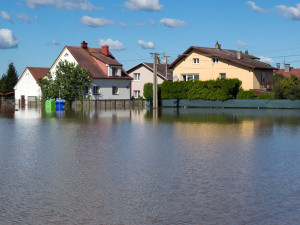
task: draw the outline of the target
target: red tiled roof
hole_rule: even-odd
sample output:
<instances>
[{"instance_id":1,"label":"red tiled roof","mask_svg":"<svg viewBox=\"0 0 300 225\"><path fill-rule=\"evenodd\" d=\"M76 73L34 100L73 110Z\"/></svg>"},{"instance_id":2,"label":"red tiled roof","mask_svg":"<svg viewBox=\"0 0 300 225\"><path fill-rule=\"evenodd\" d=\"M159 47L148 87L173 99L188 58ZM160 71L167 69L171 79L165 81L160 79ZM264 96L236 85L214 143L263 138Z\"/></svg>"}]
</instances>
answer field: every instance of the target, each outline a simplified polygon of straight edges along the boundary
<instances>
[{"instance_id":1,"label":"red tiled roof","mask_svg":"<svg viewBox=\"0 0 300 225\"><path fill-rule=\"evenodd\" d=\"M120 77L116 76L112 77L109 77L105 71L104 72L100 65L102 63L114 66L122 66L114 57L110 52L108 56L104 55L102 52L101 48L85 48L73 46L66 46L66 47L70 52L79 64L79 65L85 69L90 71L91 74L93 79L104 79L102 78L111 79L132 79L126 72L123 68L122 72Z\"/></svg>"},{"instance_id":2,"label":"red tiled roof","mask_svg":"<svg viewBox=\"0 0 300 225\"><path fill-rule=\"evenodd\" d=\"M250 68L255 69L264 69L273 70L277 68L275 68L268 64L267 64L257 60L260 58L254 56L242 53L241 52L241 57L239 60L237 57L237 51L235 50L222 49L212 48L200 47L192 46L189 48L172 63L169 67L170 69L174 68L176 64L186 57L186 55L192 51L195 51L208 56L209 57L217 57L221 59L227 60L233 63Z\"/></svg>"},{"instance_id":3,"label":"red tiled roof","mask_svg":"<svg viewBox=\"0 0 300 225\"><path fill-rule=\"evenodd\" d=\"M45 77L48 72L50 68L34 67L27 67L27 68L30 72L36 81L38 82L38 79L41 78Z\"/></svg>"},{"instance_id":4,"label":"red tiled roof","mask_svg":"<svg viewBox=\"0 0 300 225\"><path fill-rule=\"evenodd\" d=\"M153 72L153 63L150 63L142 62L128 70L127 73L129 73L138 68L139 67L143 66L152 72ZM159 64L157 65L157 69L158 77L159 75L162 79L166 79L165 76L166 71L165 68L165 64ZM173 78L173 70L168 68L167 73L168 73L167 78L167 80L171 80L172 82Z\"/></svg>"},{"instance_id":5,"label":"red tiled roof","mask_svg":"<svg viewBox=\"0 0 300 225\"><path fill-rule=\"evenodd\" d=\"M290 77L292 74L298 77L299 79L300 77L300 71L299 67L298 69L291 68L290 71L291 72L285 72L285 69L278 69L280 70L276 71L276 74L281 74L286 77Z\"/></svg>"}]
</instances>

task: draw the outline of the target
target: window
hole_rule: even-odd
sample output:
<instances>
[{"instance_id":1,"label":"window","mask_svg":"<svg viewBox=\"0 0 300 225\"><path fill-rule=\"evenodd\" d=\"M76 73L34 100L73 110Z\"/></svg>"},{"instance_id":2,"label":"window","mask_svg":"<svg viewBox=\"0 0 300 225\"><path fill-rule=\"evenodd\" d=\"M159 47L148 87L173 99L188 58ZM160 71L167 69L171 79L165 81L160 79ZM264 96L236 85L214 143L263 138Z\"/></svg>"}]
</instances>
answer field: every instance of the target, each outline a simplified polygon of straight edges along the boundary
<instances>
[{"instance_id":1,"label":"window","mask_svg":"<svg viewBox=\"0 0 300 225\"><path fill-rule=\"evenodd\" d=\"M135 81L139 81L140 79L140 73L134 73L134 79Z\"/></svg>"},{"instance_id":2,"label":"window","mask_svg":"<svg viewBox=\"0 0 300 225\"><path fill-rule=\"evenodd\" d=\"M134 98L139 98L140 96L140 90L134 90Z\"/></svg>"},{"instance_id":3,"label":"window","mask_svg":"<svg viewBox=\"0 0 300 225\"><path fill-rule=\"evenodd\" d=\"M111 67L110 70L109 76L121 76L121 68L119 67Z\"/></svg>"},{"instance_id":4,"label":"window","mask_svg":"<svg viewBox=\"0 0 300 225\"><path fill-rule=\"evenodd\" d=\"M212 58L213 64L217 64L218 63L218 59L219 58L215 57L213 59Z\"/></svg>"},{"instance_id":5,"label":"window","mask_svg":"<svg viewBox=\"0 0 300 225\"><path fill-rule=\"evenodd\" d=\"M199 74L183 74L182 77L182 81L197 80L199 80Z\"/></svg>"},{"instance_id":6,"label":"window","mask_svg":"<svg viewBox=\"0 0 300 225\"><path fill-rule=\"evenodd\" d=\"M226 73L220 73L219 75L220 79L226 79Z\"/></svg>"},{"instance_id":7,"label":"window","mask_svg":"<svg viewBox=\"0 0 300 225\"><path fill-rule=\"evenodd\" d=\"M93 94L96 95L100 95L101 93L101 91L100 86L94 85L93 88Z\"/></svg>"},{"instance_id":8,"label":"window","mask_svg":"<svg viewBox=\"0 0 300 225\"><path fill-rule=\"evenodd\" d=\"M263 82L264 84L265 80L265 72L262 72L261 75L261 82Z\"/></svg>"},{"instance_id":9,"label":"window","mask_svg":"<svg viewBox=\"0 0 300 225\"><path fill-rule=\"evenodd\" d=\"M193 63L195 64L199 64L199 58L193 58Z\"/></svg>"},{"instance_id":10,"label":"window","mask_svg":"<svg viewBox=\"0 0 300 225\"><path fill-rule=\"evenodd\" d=\"M115 95L119 95L119 88L116 86L112 86L112 94Z\"/></svg>"}]
</instances>

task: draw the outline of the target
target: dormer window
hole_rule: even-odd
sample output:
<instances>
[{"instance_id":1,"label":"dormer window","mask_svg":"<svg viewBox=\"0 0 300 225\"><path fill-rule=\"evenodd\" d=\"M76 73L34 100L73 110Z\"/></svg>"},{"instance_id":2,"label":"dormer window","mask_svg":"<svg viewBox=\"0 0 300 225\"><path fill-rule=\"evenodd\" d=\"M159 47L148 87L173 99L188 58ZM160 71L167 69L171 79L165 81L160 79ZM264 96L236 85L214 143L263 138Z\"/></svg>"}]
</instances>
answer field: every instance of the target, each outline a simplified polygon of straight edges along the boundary
<instances>
[{"instance_id":1,"label":"dormer window","mask_svg":"<svg viewBox=\"0 0 300 225\"><path fill-rule=\"evenodd\" d=\"M113 66L109 68L109 76L121 76L121 67L115 66Z\"/></svg>"}]
</instances>

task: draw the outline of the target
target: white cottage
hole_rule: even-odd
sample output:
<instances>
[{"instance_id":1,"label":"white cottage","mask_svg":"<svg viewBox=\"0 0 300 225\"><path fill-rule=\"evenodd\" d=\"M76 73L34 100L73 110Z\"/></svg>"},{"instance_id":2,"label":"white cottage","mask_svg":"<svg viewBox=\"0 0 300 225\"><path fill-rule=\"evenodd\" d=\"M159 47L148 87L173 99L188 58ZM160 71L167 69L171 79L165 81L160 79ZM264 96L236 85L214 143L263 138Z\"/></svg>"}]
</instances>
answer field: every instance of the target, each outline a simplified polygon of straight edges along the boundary
<instances>
[{"instance_id":1,"label":"white cottage","mask_svg":"<svg viewBox=\"0 0 300 225\"><path fill-rule=\"evenodd\" d=\"M60 61L67 61L71 63L79 64L83 68L90 71L93 80L89 92L92 100L103 99L130 99L130 94L131 82L132 78L126 73L122 66L114 57L110 52L108 46L102 46L102 48L89 48L87 42L82 42L80 46L65 46L64 48L50 69L51 74L55 76L56 67Z\"/></svg>"},{"instance_id":2,"label":"white cottage","mask_svg":"<svg viewBox=\"0 0 300 225\"><path fill-rule=\"evenodd\" d=\"M35 102L41 98L42 92L41 94L41 89L38 83L38 79L41 78L45 77L47 73L49 70L49 68L33 67L27 67L22 74L14 88L15 90L15 98L17 103L20 100L22 104L27 104L30 102Z\"/></svg>"}]
</instances>

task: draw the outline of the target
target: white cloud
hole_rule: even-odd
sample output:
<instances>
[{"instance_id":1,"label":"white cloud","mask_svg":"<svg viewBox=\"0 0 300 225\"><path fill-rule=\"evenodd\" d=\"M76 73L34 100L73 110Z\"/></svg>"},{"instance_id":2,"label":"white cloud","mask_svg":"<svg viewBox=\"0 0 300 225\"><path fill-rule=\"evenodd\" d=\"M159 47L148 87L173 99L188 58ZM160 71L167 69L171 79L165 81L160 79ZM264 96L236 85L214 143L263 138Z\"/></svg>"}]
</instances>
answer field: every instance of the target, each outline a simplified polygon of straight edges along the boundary
<instances>
[{"instance_id":1,"label":"white cloud","mask_svg":"<svg viewBox=\"0 0 300 225\"><path fill-rule=\"evenodd\" d=\"M290 18L293 20L300 20L300 3L296 4L296 7L288 7L284 5L280 5L276 7L276 9L281 15L285 17Z\"/></svg>"},{"instance_id":2,"label":"white cloud","mask_svg":"<svg viewBox=\"0 0 300 225\"><path fill-rule=\"evenodd\" d=\"M236 44L237 46L247 48L245 47L249 47L250 46L246 43L239 40L238 40Z\"/></svg>"},{"instance_id":3,"label":"white cloud","mask_svg":"<svg viewBox=\"0 0 300 225\"><path fill-rule=\"evenodd\" d=\"M134 23L133 26L141 26L139 27L143 26L146 26L146 23Z\"/></svg>"},{"instance_id":4,"label":"white cloud","mask_svg":"<svg viewBox=\"0 0 300 225\"><path fill-rule=\"evenodd\" d=\"M12 31L8 29L0 29L0 49L17 48L18 46L19 40L15 40L17 39L15 38Z\"/></svg>"},{"instance_id":5,"label":"white cloud","mask_svg":"<svg viewBox=\"0 0 300 225\"><path fill-rule=\"evenodd\" d=\"M252 10L253 10L260 13L265 13L267 12L263 9L257 6L255 2L249 1L247 1L246 4L250 6Z\"/></svg>"},{"instance_id":6,"label":"white cloud","mask_svg":"<svg viewBox=\"0 0 300 225\"><path fill-rule=\"evenodd\" d=\"M136 10L151 11L159 11L164 7L160 4L159 0L131 0L124 3L124 5L128 8L132 10Z\"/></svg>"},{"instance_id":7,"label":"white cloud","mask_svg":"<svg viewBox=\"0 0 300 225\"><path fill-rule=\"evenodd\" d=\"M146 42L142 40L138 40L138 45L145 49L154 49L155 47L155 46L152 42L148 41L150 42Z\"/></svg>"},{"instance_id":8,"label":"white cloud","mask_svg":"<svg viewBox=\"0 0 300 225\"><path fill-rule=\"evenodd\" d=\"M109 38L110 39L105 40L101 39L98 41L97 40L97 44L101 45L99 46L103 46L105 45L110 46L108 47L112 50L118 51L126 49L125 48L123 44L117 40L113 40Z\"/></svg>"},{"instance_id":9,"label":"white cloud","mask_svg":"<svg viewBox=\"0 0 300 225\"><path fill-rule=\"evenodd\" d=\"M22 13L20 14L15 15L20 19L30 24L32 21L31 20L26 14Z\"/></svg>"},{"instance_id":10,"label":"white cloud","mask_svg":"<svg viewBox=\"0 0 300 225\"><path fill-rule=\"evenodd\" d=\"M10 22L10 23L14 23L13 22L10 16L7 12L3 11L1 11L0 14L2 18Z\"/></svg>"},{"instance_id":11,"label":"white cloud","mask_svg":"<svg viewBox=\"0 0 300 225\"><path fill-rule=\"evenodd\" d=\"M83 25L91 27L100 27L112 24L114 24L114 22L113 21L102 18L94 18L87 16L82 16L80 20Z\"/></svg>"},{"instance_id":12,"label":"white cloud","mask_svg":"<svg viewBox=\"0 0 300 225\"><path fill-rule=\"evenodd\" d=\"M60 45L60 43L56 40L55 39L51 41L47 44L50 45Z\"/></svg>"},{"instance_id":13,"label":"white cloud","mask_svg":"<svg viewBox=\"0 0 300 225\"><path fill-rule=\"evenodd\" d=\"M160 21L160 23L162 23L166 26L172 28L178 27L182 27L186 26L186 23L184 21L180 20L173 19L167 18L162 18Z\"/></svg>"},{"instance_id":14,"label":"white cloud","mask_svg":"<svg viewBox=\"0 0 300 225\"><path fill-rule=\"evenodd\" d=\"M259 57L261 62L268 63L268 64L276 62L274 60L268 57L260 56Z\"/></svg>"},{"instance_id":15,"label":"white cloud","mask_svg":"<svg viewBox=\"0 0 300 225\"><path fill-rule=\"evenodd\" d=\"M118 24L118 26L124 28L128 28L128 25L125 23L122 22Z\"/></svg>"},{"instance_id":16,"label":"white cloud","mask_svg":"<svg viewBox=\"0 0 300 225\"><path fill-rule=\"evenodd\" d=\"M89 2L89 0L25 0L26 3L29 8L33 9L45 6L48 6L59 9L65 9L69 10L73 9L86 10L90 11L95 10L101 10L104 8L96 7Z\"/></svg>"}]
</instances>

